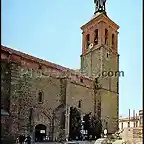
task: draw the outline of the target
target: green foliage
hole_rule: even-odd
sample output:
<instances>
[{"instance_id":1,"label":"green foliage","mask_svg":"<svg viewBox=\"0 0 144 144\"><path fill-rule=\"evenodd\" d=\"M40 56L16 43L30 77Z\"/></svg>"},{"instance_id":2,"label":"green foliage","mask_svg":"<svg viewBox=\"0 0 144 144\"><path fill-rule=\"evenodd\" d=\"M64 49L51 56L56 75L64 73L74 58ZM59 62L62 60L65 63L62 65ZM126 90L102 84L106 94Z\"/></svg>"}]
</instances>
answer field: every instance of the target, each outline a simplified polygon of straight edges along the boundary
<instances>
[{"instance_id":1,"label":"green foliage","mask_svg":"<svg viewBox=\"0 0 144 144\"><path fill-rule=\"evenodd\" d=\"M91 117L91 115L90 117L91 113L87 114L86 114L83 119L84 121L84 125L83 123L84 127L84 130L87 130L88 134L87 132L87 138L90 139L94 139L96 138L94 137L99 138L101 137L102 127L101 121L98 117L94 116Z\"/></svg>"},{"instance_id":2,"label":"green foliage","mask_svg":"<svg viewBox=\"0 0 144 144\"><path fill-rule=\"evenodd\" d=\"M70 109L70 131L69 136L71 140L76 140L76 137L80 138L81 136L81 131L80 133L81 129L81 117L80 112L76 109L78 108L72 107Z\"/></svg>"},{"instance_id":3,"label":"green foliage","mask_svg":"<svg viewBox=\"0 0 144 144\"><path fill-rule=\"evenodd\" d=\"M65 131L61 129L59 135L57 139L59 142L65 141Z\"/></svg>"},{"instance_id":4,"label":"green foliage","mask_svg":"<svg viewBox=\"0 0 144 144\"><path fill-rule=\"evenodd\" d=\"M84 124L83 122L84 130L87 130L89 136L90 127L91 123L91 121L90 117L91 113L87 113L89 114L85 114L85 116L83 118Z\"/></svg>"},{"instance_id":5,"label":"green foliage","mask_svg":"<svg viewBox=\"0 0 144 144\"><path fill-rule=\"evenodd\" d=\"M99 138L101 137L102 129L102 125L101 120L100 118L95 116L91 116L91 113L87 113L89 114L85 114L85 116L83 118L84 123L83 124L83 129L87 131L87 135L86 133L87 138L85 139L94 139ZM81 115L79 111L75 107L71 107L70 112L70 127L69 136L70 140L76 140L76 136L80 140L82 136L81 131L82 126Z\"/></svg>"},{"instance_id":6,"label":"green foliage","mask_svg":"<svg viewBox=\"0 0 144 144\"><path fill-rule=\"evenodd\" d=\"M97 116L92 116L91 121L90 132L89 132L91 136L92 134L92 140L93 138L94 140L96 135L96 138L100 138L101 136L102 130L102 126L100 118L96 117Z\"/></svg>"}]
</instances>

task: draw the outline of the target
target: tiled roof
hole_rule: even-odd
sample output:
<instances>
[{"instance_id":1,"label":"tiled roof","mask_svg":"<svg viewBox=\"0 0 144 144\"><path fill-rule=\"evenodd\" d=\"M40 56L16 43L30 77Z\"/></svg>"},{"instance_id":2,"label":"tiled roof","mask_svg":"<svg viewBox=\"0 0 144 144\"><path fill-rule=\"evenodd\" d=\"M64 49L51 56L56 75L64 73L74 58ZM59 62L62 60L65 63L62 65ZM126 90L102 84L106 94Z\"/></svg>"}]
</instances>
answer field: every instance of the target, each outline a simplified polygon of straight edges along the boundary
<instances>
[{"instance_id":1,"label":"tiled roof","mask_svg":"<svg viewBox=\"0 0 144 144\"><path fill-rule=\"evenodd\" d=\"M44 65L48 67L50 67L54 69L56 69L60 71L68 71L72 73L73 75L77 75L81 77L82 78L89 80L93 80L92 79L86 76L81 74L81 73L76 71L72 69L67 68L51 62L44 60L41 59L27 54L21 52L13 49L11 48L9 48L5 46L1 45L1 52L2 50L1 54L3 52L7 52L7 53L16 55L22 58L26 58L25 59L33 61L42 65Z\"/></svg>"}]
</instances>

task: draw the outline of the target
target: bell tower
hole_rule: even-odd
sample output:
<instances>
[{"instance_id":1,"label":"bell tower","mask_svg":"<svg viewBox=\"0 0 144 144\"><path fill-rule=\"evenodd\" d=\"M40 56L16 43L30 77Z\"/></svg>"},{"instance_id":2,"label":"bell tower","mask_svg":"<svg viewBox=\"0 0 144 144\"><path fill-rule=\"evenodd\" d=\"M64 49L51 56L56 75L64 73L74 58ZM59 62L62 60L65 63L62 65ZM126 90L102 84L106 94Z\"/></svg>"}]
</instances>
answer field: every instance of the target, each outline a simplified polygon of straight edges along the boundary
<instances>
[{"instance_id":1,"label":"bell tower","mask_svg":"<svg viewBox=\"0 0 144 144\"><path fill-rule=\"evenodd\" d=\"M118 118L119 112L118 114L119 108L119 94L118 90L119 84L119 65L118 44L118 32L119 26L108 17L105 10L105 4L106 0L94 0L95 4L95 11L93 16L91 20L87 23L81 27L82 31L82 45L81 66L81 73L87 76L91 77L95 79L96 78L101 87L97 95L96 94L96 98L97 100L99 94L101 104L101 117L103 128L108 130L108 133L113 133L118 130Z\"/></svg>"}]
</instances>

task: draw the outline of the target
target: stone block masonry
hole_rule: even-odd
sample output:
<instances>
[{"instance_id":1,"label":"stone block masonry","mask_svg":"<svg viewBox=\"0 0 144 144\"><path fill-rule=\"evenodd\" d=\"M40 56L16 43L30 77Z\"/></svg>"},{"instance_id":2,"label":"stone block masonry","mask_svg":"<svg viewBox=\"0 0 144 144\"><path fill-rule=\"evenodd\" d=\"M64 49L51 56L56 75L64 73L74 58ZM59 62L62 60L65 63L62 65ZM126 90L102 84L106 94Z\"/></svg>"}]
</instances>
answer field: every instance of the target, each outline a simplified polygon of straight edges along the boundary
<instances>
[{"instance_id":1,"label":"stone block masonry","mask_svg":"<svg viewBox=\"0 0 144 144\"><path fill-rule=\"evenodd\" d=\"M118 39L118 32L119 26L103 13L94 15L94 16L90 21L81 27L82 31L82 44L81 67L79 72L35 57L29 55L1 45L2 72L2 107L10 112L9 128L9 132L15 139L20 134L24 133L25 135L30 134L32 137L37 139L39 134L42 137L48 136L50 140L61 139L65 139L68 132L68 119L65 117L67 106L73 106L79 109L82 115L90 112L99 116L102 122L103 129L107 128L109 134L116 132L118 129L119 94L118 89L119 85L119 81L118 77L96 77L103 71L119 71ZM41 134L37 127L39 126L43 127L45 133ZM79 107L79 102L81 102L81 107Z\"/></svg>"},{"instance_id":2,"label":"stone block masonry","mask_svg":"<svg viewBox=\"0 0 144 144\"><path fill-rule=\"evenodd\" d=\"M91 79L70 71L69 74L65 71L55 69L48 66L41 65L42 67L41 69L35 68L36 64L39 65L36 61L32 62L25 57L26 54L22 54L13 50L8 48L2 47L3 49L2 53L3 61L3 71L2 76L3 88L2 92L3 106L9 107L8 111L10 112L10 119L9 124L10 122L9 130L14 139L20 134L24 133L25 135L30 134L35 138L35 128L38 124L42 124L46 126L46 135L52 140L59 139L62 133L65 138L64 132L66 129L64 125L63 119L66 106L66 104L73 106L78 107L78 101L82 101L82 105L81 112L86 113L89 111L94 111L93 108L94 103L93 102L94 97L93 90L93 82ZM42 92L42 100L43 101L39 102L39 92ZM5 74L9 70L10 75L8 80ZM8 62L8 59L9 51L13 52ZM4 91L8 87L10 91ZM7 96L9 99L9 103L7 103ZM6 68L6 65L9 65L9 68ZM16 60L19 59L19 61ZM80 80L83 79L83 81Z\"/></svg>"}]
</instances>

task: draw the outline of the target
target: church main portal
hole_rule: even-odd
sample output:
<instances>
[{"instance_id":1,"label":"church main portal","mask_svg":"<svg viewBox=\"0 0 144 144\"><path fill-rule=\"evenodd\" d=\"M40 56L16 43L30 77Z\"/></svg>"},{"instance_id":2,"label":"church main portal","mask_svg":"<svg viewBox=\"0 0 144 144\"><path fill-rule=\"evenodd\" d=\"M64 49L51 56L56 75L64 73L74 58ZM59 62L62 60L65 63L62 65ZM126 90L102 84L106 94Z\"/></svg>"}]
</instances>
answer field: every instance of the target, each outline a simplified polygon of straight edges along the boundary
<instances>
[{"instance_id":1,"label":"church main portal","mask_svg":"<svg viewBox=\"0 0 144 144\"><path fill-rule=\"evenodd\" d=\"M42 124L38 124L37 126L36 124L35 131L35 141L39 142L37 141L41 142L39 141L44 141L46 138L46 126Z\"/></svg>"}]
</instances>

